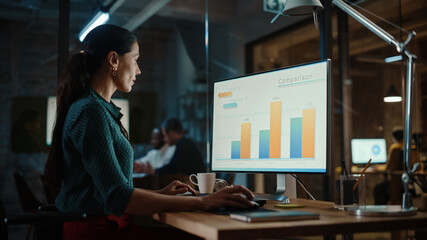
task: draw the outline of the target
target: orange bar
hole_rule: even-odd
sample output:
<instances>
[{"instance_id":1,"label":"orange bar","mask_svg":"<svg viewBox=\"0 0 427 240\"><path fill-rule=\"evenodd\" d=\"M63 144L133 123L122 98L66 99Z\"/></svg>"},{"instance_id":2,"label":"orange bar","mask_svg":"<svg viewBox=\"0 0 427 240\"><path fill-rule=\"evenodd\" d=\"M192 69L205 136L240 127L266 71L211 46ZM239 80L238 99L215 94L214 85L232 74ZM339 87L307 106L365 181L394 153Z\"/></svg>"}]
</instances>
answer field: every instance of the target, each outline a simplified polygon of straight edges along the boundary
<instances>
[{"instance_id":1,"label":"orange bar","mask_svg":"<svg viewBox=\"0 0 427 240\"><path fill-rule=\"evenodd\" d=\"M223 92L218 94L219 99L220 98L224 97L228 97L232 96L232 92L231 91L229 92Z\"/></svg>"},{"instance_id":2,"label":"orange bar","mask_svg":"<svg viewBox=\"0 0 427 240\"><path fill-rule=\"evenodd\" d=\"M280 158L281 150L280 152L281 138L281 123L282 107L282 103L279 101L275 102L271 102L270 105L270 142L269 157L272 158Z\"/></svg>"},{"instance_id":3,"label":"orange bar","mask_svg":"<svg viewBox=\"0 0 427 240\"><path fill-rule=\"evenodd\" d=\"M313 108L311 109L307 109L303 110L302 123L302 158L314 158L315 154L314 155L315 145L315 109Z\"/></svg>"},{"instance_id":4,"label":"orange bar","mask_svg":"<svg viewBox=\"0 0 427 240\"><path fill-rule=\"evenodd\" d=\"M241 139L240 144L241 142L240 154L240 158L242 159L246 158L250 158L250 146L251 128L251 124L250 122L248 123L242 123L241 126Z\"/></svg>"}]
</instances>

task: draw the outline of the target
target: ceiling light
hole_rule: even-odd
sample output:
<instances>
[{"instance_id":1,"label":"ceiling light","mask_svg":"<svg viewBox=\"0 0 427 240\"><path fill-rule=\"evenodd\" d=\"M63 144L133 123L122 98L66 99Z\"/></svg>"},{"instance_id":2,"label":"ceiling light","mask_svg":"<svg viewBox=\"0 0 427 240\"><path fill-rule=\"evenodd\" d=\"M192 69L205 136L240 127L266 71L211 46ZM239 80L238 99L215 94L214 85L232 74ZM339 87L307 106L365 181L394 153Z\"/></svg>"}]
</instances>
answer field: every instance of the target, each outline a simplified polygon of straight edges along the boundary
<instances>
[{"instance_id":1,"label":"ceiling light","mask_svg":"<svg viewBox=\"0 0 427 240\"><path fill-rule=\"evenodd\" d=\"M399 61L403 59L402 55L398 55L390 57L384 59L385 63L389 63Z\"/></svg>"},{"instance_id":2,"label":"ceiling light","mask_svg":"<svg viewBox=\"0 0 427 240\"><path fill-rule=\"evenodd\" d=\"M101 9L101 10L97 12L97 13L87 25L83 28L79 34L79 38L80 42L83 42L84 39L89 32L96 27L105 23L108 22L109 18L109 12Z\"/></svg>"},{"instance_id":3,"label":"ceiling light","mask_svg":"<svg viewBox=\"0 0 427 240\"><path fill-rule=\"evenodd\" d=\"M384 98L384 102L401 102L402 100L402 98L395 88L394 85L391 85L389 90Z\"/></svg>"}]
</instances>

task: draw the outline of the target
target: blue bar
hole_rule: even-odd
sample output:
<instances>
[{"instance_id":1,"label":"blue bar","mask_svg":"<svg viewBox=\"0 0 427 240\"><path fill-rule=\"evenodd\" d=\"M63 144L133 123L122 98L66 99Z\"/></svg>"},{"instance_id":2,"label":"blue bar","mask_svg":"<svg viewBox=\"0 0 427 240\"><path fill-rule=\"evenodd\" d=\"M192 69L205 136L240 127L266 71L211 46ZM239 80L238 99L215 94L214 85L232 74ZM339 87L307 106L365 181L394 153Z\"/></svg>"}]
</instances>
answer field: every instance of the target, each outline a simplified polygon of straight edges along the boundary
<instances>
[{"instance_id":1,"label":"blue bar","mask_svg":"<svg viewBox=\"0 0 427 240\"><path fill-rule=\"evenodd\" d=\"M240 141L232 141L231 144L231 159L240 159L240 145L241 147Z\"/></svg>"},{"instance_id":2,"label":"blue bar","mask_svg":"<svg viewBox=\"0 0 427 240\"><path fill-rule=\"evenodd\" d=\"M298 117L300 118L291 118L290 133L290 158L301 158L302 156L302 117Z\"/></svg>"},{"instance_id":3,"label":"blue bar","mask_svg":"<svg viewBox=\"0 0 427 240\"><path fill-rule=\"evenodd\" d=\"M270 136L270 131L268 130L260 130L259 133L259 158L269 158L269 154Z\"/></svg>"},{"instance_id":4,"label":"blue bar","mask_svg":"<svg viewBox=\"0 0 427 240\"><path fill-rule=\"evenodd\" d=\"M237 103L235 102L231 103L228 103L223 105L224 110L225 109L236 108L237 107Z\"/></svg>"}]
</instances>

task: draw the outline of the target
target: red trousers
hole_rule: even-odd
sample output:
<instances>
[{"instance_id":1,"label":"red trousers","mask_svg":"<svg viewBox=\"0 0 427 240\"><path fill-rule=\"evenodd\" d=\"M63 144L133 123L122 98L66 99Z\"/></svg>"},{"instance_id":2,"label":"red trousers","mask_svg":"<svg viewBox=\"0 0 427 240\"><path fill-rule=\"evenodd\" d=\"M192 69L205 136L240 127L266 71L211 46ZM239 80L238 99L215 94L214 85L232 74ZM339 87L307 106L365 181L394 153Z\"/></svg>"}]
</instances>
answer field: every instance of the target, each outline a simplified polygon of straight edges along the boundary
<instances>
[{"instance_id":1,"label":"red trousers","mask_svg":"<svg viewBox=\"0 0 427 240\"><path fill-rule=\"evenodd\" d=\"M129 239L136 239L140 240L145 239L201 239L177 229L169 227L140 227L132 223L128 215L123 215L121 218L114 215L108 215L110 216L88 217L85 221L79 222L65 222L63 226L63 240L93 240L100 239L104 240Z\"/></svg>"}]
</instances>

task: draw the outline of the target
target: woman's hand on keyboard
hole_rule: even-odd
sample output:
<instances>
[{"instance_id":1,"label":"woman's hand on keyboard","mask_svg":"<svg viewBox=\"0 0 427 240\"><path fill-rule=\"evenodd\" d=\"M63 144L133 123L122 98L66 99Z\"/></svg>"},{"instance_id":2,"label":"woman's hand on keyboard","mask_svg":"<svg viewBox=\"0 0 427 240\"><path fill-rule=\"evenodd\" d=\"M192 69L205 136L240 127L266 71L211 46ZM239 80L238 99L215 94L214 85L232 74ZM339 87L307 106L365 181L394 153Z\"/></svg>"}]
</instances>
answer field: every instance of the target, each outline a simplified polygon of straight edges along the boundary
<instances>
[{"instance_id":1,"label":"woman's hand on keyboard","mask_svg":"<svg viewBox=\"0 0 427 240\"><path fill-rule=\"evenodd\" d=\"M186 192L190 192L194 195L198 195L199 193L189 185L181 182L181 181L176 180L174 181L162 189L157 192L159 193L169 195L173 195L182 194Z\"/></svg>"},{"instance_id":2,"label":"woman's hand on keyboard","mask_svg":"<svg viewBox=\"0 0 427 240\"><path fill-rule=\"evenodd\" d=\"M204 210L210 210L225 207L247 208L253 206L253 204L251 201L254 197L253 193L248 189L240 185L234 186L228 186L208 196L202 197L202 206Z\"/></svg>"}]
</instances>

